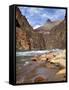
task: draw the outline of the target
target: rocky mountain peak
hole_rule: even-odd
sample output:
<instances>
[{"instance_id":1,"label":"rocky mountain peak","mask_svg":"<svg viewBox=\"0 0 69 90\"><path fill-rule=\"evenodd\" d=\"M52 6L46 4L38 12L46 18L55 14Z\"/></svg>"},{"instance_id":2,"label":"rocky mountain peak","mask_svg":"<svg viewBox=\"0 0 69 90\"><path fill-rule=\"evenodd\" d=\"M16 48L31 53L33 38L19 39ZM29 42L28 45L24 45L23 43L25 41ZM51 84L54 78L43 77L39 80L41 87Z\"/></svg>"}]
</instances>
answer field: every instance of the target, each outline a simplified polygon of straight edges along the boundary
<instances>
[{"instance_id":1,"label":"rocky mountain peak","mask_svg":"<svg viewBox=\"0 0 69 90\"><path fill-rule=\"evenodd\" d=\"M51 19L48 18L47 21L47 23L51 23L52 22Z\"/></svg>"}]
</instances>

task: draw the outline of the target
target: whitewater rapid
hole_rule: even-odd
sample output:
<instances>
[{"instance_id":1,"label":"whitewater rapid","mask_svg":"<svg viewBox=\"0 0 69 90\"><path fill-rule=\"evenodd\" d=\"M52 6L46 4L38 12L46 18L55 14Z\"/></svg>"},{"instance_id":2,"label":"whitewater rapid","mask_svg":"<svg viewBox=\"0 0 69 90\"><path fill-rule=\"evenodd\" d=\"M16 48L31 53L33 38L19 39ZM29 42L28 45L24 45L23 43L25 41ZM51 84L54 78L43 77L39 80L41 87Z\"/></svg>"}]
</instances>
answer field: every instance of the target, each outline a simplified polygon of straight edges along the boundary
<instances>
[{"instance_id":1,"label":"whitewater rapid","mask_svg":"<svg viewBox=\"0 0 69 90\"><path fill-rule=\"evenodd\" d=\"M16 51L16 56L35 56L43 54L45 54L52 51L53 52L57 52L55 51L59 52L57 51L62 51L62 49L53 49L49 50L43 50L31 51L27 51L19 52L21 51L17 52Z\"/></svg>"}]
</instances>

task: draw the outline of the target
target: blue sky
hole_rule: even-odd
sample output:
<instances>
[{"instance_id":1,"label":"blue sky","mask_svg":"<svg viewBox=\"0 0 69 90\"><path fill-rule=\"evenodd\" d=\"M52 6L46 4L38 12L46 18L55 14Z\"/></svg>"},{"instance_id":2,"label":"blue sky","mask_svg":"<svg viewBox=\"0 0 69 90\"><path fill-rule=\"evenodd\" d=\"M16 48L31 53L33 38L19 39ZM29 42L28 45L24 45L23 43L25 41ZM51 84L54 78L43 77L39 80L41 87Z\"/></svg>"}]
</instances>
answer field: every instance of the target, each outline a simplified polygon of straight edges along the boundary
<instances>
[{"instance_id":1,"label":"blue sky","mask_svg":"<svg viewBox=\"0 0 69 90\"><path fill-rule=\"evenodd\" d=\"M65 9L61 9L47 8L43 8L29 7L22 7L20 6L19 8L22 14L22 15L26 16L27 19L30 24L33 28L38 27L44 24L45 22L46 24L47 19L51 19L53 21L57 20L61 20L64 19L65 13Z\"/></svg>"}]
</instances>

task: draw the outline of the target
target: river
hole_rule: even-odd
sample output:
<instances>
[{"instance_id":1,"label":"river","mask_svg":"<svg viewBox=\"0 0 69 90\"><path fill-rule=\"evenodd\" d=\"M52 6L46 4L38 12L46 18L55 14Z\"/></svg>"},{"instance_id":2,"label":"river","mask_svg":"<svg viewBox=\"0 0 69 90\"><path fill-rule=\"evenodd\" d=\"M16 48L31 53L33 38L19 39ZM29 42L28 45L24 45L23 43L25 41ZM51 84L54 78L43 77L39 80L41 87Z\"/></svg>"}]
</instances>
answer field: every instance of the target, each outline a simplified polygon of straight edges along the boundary
<instances>
[{"instance_id":1,"label":"river","mask_svg":"<svg viewBox=\"0 0 69 90\"><path fill-rule=\"evenodd\" d=\"M17 52L16 53L16 82L19 83L28 83L43 82L57 81L61 81L65 79L62 77L56 77L58 78L55 77L56 73L57 72L58 72L61 67L62 66L57 67L56 65L52 63L52 64L49 62L43 62L37 63L39 62L33 62L31 59L32 57L44 54L47 54L49 52L59 52L64 50L61 49L54 49L50 50L45 50L31 51Z\"/></svg>"}]
</instances>

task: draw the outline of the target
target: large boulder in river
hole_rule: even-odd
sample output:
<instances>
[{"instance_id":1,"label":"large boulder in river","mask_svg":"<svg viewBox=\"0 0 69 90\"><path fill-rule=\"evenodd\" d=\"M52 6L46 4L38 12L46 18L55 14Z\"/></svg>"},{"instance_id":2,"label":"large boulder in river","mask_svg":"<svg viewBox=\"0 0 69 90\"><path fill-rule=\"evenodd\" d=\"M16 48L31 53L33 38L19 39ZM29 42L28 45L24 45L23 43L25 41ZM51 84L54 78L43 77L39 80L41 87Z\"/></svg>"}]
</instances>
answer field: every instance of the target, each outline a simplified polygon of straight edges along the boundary
<instances>
[{"instance_id":1,"label":"large boulder in river","mask_svg":"<svg viewBox=\"0 0 69 90\"><path fill-rule=\"evenodd\" d=\"M63 65L61 66L66 67L66 50L62 50L64 51L61 51L55 54L57 55L52 59L51 58L51 62L54 62L52 63Z\"/></svg>"}]
</instances>

